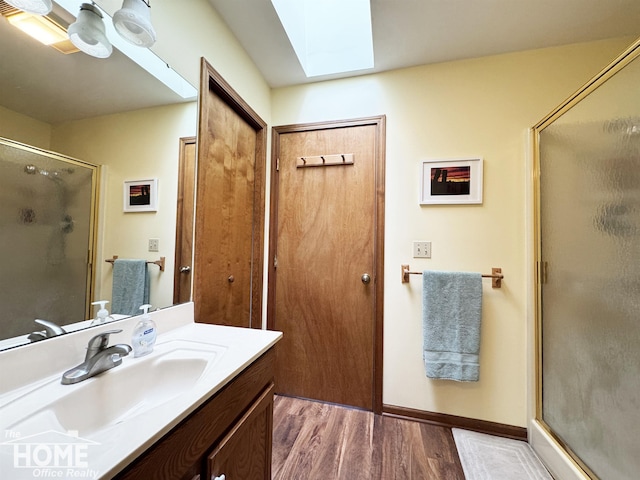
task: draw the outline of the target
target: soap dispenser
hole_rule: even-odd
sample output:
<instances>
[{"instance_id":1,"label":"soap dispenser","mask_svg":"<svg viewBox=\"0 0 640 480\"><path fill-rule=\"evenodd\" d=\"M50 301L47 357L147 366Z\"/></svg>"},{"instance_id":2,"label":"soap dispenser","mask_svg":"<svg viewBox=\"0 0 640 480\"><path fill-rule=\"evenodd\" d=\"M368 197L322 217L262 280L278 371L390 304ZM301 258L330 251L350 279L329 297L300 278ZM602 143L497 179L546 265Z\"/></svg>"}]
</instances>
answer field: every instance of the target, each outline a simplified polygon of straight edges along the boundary
<instances>
[{"instance_id":1,"label":"soap dispenser","mask_svg":"<svg viewBox=\"0 0 640 480\"><path fill-rule=\"evenodd\" d=\"M102 300L100 301L92 302L92 305L100 305L100 309L98 311L95 319L91 322L90 326L104 324L108 322L114 321L114 318L110 316L108 311L105 307L106 304L110 302Z\"/></svg>"},{"instance_id":2,"label":"soap dispenser","mask_svg":"<svg viewBox=\"0 0 640 480\"><path fill-rule=\"evenodd\" d=\"M155 322L151 318L148 311L151 306L152 305L146 304L140 307L143 312L142 318L137 324L133 331L132 339L131 341L134 354L134 357L140 357L148 354L152 352L156 340L157 334Z\"/></svg>"}]
</instances>

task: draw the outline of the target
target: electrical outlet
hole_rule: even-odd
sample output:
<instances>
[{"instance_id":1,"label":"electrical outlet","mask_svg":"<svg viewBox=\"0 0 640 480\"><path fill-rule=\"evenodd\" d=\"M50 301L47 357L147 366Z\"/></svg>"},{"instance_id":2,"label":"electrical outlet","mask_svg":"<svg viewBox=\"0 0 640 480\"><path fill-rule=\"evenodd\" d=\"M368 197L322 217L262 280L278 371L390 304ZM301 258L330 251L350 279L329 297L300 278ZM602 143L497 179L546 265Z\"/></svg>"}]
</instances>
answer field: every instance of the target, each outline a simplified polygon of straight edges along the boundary
<instances>
[{"instance_id":1,"label":"electrical outlet","mask_svg":"<svg viewBox=\"0 0 640 480\"><path fill-rule=\"evenodd\" d=\"M431 258L431 241L413 241L413 258Z\"/></svg>"},{"instance_id":2,"label":"electrical outlet","mask_svg":"<svg viewBox=\"0 0 640 480\"><path fill-rule=\"evenodd\" d=\"M148 246L148 251L151 252L158 252L159 250L159 239L155 238L151 238L153 239L149 239Z\"/></svg>"}]
</instances>

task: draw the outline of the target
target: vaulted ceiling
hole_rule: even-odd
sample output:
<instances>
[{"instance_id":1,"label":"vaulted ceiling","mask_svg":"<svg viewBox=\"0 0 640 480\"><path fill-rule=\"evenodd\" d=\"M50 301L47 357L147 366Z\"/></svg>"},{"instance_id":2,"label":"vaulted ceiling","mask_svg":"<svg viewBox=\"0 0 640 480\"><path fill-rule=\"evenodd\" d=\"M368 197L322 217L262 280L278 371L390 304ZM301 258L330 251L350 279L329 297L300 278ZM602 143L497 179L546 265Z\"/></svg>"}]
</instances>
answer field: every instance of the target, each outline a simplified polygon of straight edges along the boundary
<instances>
[{"instance_id":1,"label":"vaulted ceiling","mask_svg":"<svg viewBox=\"0 0 640 480\"><path fill-rule=\"evenodd\" d=\"M275 12L270 0L209 0L228 25L272 87L277 87L351 75L384 71L411 66L589 41L629 35L640 36L640 1L634 0L371 0L375 66L373 70L319 78L306 78Z\"/></svg>"},{"instance_id":2,"label":"vaulted ceiling","mask_svg":"<svg viewBox=\"0 0 640 480\"><path fill-rule=\"evenodd\" d=\"M624 36L640 36L640 0L371 0L375 69L326 77L306 78L275 12L270 0L209 0L253 60L270 86L278 87L345 76L371 73L417 65ZM50 49L44 49L0 20L0 105L49 123L183 101L161 84L150 89L153 79L117 52L106 62L80 54L64 56ZM98 0L98 4L118 4L115 0ZM57 69L61 58L65 65ZM183 0L186 9L190 0Z\"/></svg>"}]
</instances>

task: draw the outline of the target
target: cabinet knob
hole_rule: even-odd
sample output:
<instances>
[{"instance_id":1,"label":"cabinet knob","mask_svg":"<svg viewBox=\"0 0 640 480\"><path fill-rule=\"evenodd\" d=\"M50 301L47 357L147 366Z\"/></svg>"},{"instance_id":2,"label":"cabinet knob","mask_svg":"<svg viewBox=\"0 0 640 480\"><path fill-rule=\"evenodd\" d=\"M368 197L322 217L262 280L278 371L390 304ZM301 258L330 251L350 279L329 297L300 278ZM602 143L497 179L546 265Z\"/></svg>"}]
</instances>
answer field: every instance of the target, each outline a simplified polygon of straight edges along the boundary
<instances>
[{"instance_id":1,"label":"cabinet knob","mask_svg":"<svg viewBox=\"0 0 640 480\"><path fill-rule=\"evenodd\" d=\"M226 480L226 476L223 474L219 476L215 476L215 474L213 474L211 478L211 480Z\"/></svg>"}]
</instances>

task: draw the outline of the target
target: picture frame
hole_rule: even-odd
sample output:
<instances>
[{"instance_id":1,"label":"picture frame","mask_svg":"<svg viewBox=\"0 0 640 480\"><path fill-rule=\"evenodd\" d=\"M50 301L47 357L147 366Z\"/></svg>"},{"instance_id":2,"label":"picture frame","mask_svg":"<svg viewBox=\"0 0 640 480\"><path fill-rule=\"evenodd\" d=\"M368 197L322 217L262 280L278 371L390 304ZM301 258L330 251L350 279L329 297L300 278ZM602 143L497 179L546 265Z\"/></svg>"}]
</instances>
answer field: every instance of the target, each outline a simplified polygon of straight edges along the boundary
<instances>
[{"instance_id":1,"label":"picture frame","mask_svg":"<svg viewBox=\"0 0 640 480\"><path fill-rule=\"evenodd\" d=\"M157 211L158 181L157 177L152 179L125 181L123 191L123 212L153 212Z\"/></svg>"},{"instance_id":2,"label":"picture frame","mask_svg":"<svg viewBox=\"0 0 640 480\"><path fill-rule=\"evenodd\" d=\"M446 204L483 204L483 160L480 156L473 158L447 159L430 159L422 162L421 192L420 205Z\"/></svg>"}]
</instances>

